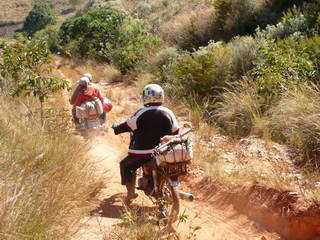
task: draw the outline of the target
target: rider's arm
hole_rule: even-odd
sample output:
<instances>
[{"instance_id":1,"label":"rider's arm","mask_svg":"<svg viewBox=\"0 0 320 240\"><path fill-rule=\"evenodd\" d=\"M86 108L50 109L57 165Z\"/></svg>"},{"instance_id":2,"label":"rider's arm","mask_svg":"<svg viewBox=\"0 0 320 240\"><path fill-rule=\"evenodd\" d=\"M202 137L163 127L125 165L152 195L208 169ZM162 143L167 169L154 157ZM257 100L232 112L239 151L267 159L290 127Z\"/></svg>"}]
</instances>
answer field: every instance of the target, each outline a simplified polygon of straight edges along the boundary
<instances>
[{"instance_id":1,"label":"rider's arm","mask_svg":"<svg viewBox=\"0 0 320 240\"><path fill-rule=\"evenodd\" d=\"M173 113L172 111L171 114L171 131L172 135L177 135L179 132L180 127L176 117Z\"/></svg>"},{"instance_id":2,"label":"rider's arm","mask_svg":"<svg viewBox=\"0 0 320 240\"><path fill-rule=\"evenodd\" d=\"M76 106L80 106L83 101L83 93L80 93L77 97L74 104Z\"/></svg>"},{"instance_id":3,"label":"rider's arm","mask_svg":"<svg viewBox=\"0 0 320 240\"><path fill-rule=\"evenodd\" d=\"M132 131L130 127L128 126L127 122L124 122L120 124L113 124L112 127L114 131L115 135L117 135L123 133Z\"/></svg>"},{"instance_id":4,"label":"rider's arm","mask_svg":"<svg viewBox=\"0 0 320 240\"><path fill-rule=\"evenodd\" d=\"M104 98L101 93L99 89L97 87L96 89L96 94L97 96L100 100L102 103L104 100Z\"/></svg>"},{"instance_id":5,"label":"rider's arm","mask_svg":"<svg viewBox=\"0 0 320 240\"><path fill-rule=\"evenodd\" d=\"M73 88L73 91L69 101L71 105L75 104L75 102L81 91L82 87L83 86L80 86L79 84L77 85Z\"/></svg>"},{"instance_id":6,"label":"rider's arm","mask_svg":"<svg viewBox=\"0 0 320 240\"><path fill-rule=\"evenodd\" d=\"M139 116L141 109L140 109L131 117L126 121L120 124L115 124L111 127L114 129L114 133L117 135L122 133L135 131L137 128L137 120Z\"/></svg>"}]
</instances>

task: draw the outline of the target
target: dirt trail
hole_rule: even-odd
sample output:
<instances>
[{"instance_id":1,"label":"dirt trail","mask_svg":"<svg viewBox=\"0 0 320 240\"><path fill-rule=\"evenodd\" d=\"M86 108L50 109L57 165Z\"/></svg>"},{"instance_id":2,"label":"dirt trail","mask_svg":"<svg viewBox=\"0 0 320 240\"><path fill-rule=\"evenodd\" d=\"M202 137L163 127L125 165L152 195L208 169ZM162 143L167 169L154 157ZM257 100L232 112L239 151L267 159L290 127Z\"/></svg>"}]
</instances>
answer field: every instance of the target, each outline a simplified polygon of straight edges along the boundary
<instances>
[{"instance_id":1,"label":"dirt trail","mask_svg":"<svg viewBox=\"0 0 320 240\"><path fill-rule=\"evenodd\" d=\"M103 136L96 136L91 138L91 149L88 154L96 161L97 167L100 171L96 174L104 175L106 187L100 192L97 201L98 208L92 210L92 214L83 220L80 230L73 239L80 240L100 240L113 239L111 232L114 227L121 222L121 218L122 214L125 210L121 201L122 197L125 192L125 188L120 185L119 166L119 161L125 156L127 148L127 137L115 136L110 130ZM195 200L194 202L190 202L182 201L181 213L185 211L185 213L188 217L187 223L180 223L177 229L180 234L182 239L190 233L190 227L202 227L197 233L197 239L204 240L261 239L280 239L277 235L266 232L262 230L256 225L244 216L239 214L230 206L218 206L214 208L203 202ZM135 88L121 83L109 83L110 78L100 82L99 85L105 94L113 100L114 106L113 111L109 114L108 125L114 122L123 120L138 107L138 99ZM71 65L64 65L60 63L59 72L62 76L73 81L79 78L80 74L90 70L91 72L95 69L82 68L78 66L73 68ZM145 210L153 208L152 202L144 196L143 192L138 192L139 196L135 201L133 206Z\"/></svg>"}]
</instances>

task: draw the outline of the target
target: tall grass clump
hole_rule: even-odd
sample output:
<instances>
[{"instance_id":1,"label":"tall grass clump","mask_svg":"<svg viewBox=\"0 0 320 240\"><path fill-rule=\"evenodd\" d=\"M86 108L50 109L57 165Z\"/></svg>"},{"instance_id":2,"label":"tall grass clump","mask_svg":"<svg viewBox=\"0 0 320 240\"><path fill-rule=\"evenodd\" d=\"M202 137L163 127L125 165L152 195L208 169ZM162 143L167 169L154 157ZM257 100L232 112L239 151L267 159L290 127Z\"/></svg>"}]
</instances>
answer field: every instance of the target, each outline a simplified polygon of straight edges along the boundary
<instances>
[{"instance_id":1,"label":"tall grass clump","mask_svg":"<svg viewBox=\"0 0 320 240\"><path fill-rule=\"evenodd\" d=\"M320 96L319 87L314 85L307 85L305 84L298 87L293 88L284 93L277 105L276 105L270 109L271 129L273 138L288 144L289 145L302 151L306 160L308 159L318 166L320 166L319 152L320 146Z\"/></svg>"},{"instance_id":2,"label":"tall grass clump","mask_svg":"<svg viewBox=\"0 0 320 240\"><path fill-rule=\"evenodd\" d=\"M260 110L261 108L258 95L256 86L254 82L250 80L244 80L239 83L229 90L222 94L222 100L216 104L216 107L214 116L218 124L224 132L230 135L237 136L245 136L249 135L253 131L255 124L262 117Z\"/></svg>"},{"instance_id":3,"label":"tall grass clump","mask_svg":"<svg viewBox=\"0 0 320 240\"><path fill-rule=\"evenodd\" d=\"M94 176L94 167L86 155L86 148L69 133L65 129L58 126L48 126L40 121L38 115L34 115L25 105L21 105L20 101L29 102L26 98L15 101L10 98L1 96L0 107L0 151L1 155L0 162L0 238L4 240L69 239L77 230L77 225L82 217L88 212L90 194L96 190L97 180Z\"/></svg>"}]
</instances>

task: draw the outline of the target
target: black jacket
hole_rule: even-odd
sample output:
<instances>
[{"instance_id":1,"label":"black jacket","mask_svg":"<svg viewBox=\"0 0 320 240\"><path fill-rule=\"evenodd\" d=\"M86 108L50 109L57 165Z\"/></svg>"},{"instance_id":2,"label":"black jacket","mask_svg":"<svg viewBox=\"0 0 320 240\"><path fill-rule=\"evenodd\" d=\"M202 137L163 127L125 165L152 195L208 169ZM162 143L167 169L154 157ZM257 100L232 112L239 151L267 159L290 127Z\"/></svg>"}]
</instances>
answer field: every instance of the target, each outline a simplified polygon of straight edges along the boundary
<instances>
[{"instance_id":1,"label":"black jacket","mask_svg":"<svg viewBox=\"0 0 320 240\"><path fill-rule=\"evenodd\" d=\"M130 118L125 122L120 124L113 127L115 134L118 134L126 132L133 132L133 134L130 145L129 149L129 153L136 154L150 154L155 147L159 144L162 137L166 135L172 135L177 133L179 129L178 123L176 118L172 111L165 107L161 106L145 106L140 109Z\"/></svg>"}]
</instances>

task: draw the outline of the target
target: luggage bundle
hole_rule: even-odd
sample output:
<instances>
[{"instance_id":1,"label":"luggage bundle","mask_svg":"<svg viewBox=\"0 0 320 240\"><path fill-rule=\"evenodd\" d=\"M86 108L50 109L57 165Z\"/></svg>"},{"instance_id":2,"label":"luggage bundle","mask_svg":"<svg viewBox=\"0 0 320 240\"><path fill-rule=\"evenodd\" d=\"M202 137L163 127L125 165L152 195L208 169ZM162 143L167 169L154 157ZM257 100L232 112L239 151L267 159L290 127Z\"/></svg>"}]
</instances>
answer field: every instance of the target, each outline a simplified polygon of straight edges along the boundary
<instances>
[{"instance_id":1,"label":"luggage bundle","mask_svg":"<svg viewBox=\"0 0 320 240\"><path fill-rule=\"evenodd\" d=\"M99 117L103 112L103 107L101 101L97 98L96 97L93 101L89 101L85 102L79 107L77 105L76 110L76 114L77 118L82 119L91 119Z\"/></svg>"},{"instance_id":2,"label":"luggage bundle","mask_svg":"<svg viewBox=\"0 0 320 240\"><path fill-rule=\"evenodd\" d=\"M160 144L155 150L153 155L156 161L157 165L162 171L165 174L172 177L175 176L187 175L193 156L192 141L188 138L184 138L182 137L191 131L190 129L189 131L174 138L165 144Z\"/></svg>"}]
</instances>

